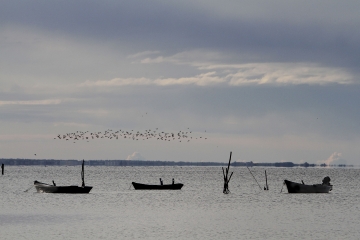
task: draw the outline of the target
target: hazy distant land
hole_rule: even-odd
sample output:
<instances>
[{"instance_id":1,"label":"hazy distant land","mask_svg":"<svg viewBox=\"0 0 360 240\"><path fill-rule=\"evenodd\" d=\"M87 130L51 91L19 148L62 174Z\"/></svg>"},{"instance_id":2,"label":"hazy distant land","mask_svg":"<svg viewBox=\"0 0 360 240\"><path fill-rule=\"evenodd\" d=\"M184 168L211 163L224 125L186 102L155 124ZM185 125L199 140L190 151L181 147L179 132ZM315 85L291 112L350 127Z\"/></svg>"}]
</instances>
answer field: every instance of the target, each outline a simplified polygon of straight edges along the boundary
<instances>
[{"instance_id":1,"label":"hazy distant land","mask_svg":"<svg viewBox=\"0 0 360 240\"><path fill-rule=\"evenodd\" d=\"M188 162L182 161L178 162L170 161L161 161L139 160L86 160L85 163L86 165L95 166L226 166L228 162ZM0 163L7 165L14 166L21 166L19 165L28 166L36 165L55 166L70 166L81 165L82 160L66 160L44 159L23 159L1 158ZM234 161L236 162L231 163L231 166L238 167L246 167L244 166L253 167L257 166L266 167L329 167L327 166L336 167L353 167L353 165L347 165L343 164L337 165L318 164L302 163L299 164L291 162L260 163L248 162L238 162Z\"/></svg>"}]
</instances>

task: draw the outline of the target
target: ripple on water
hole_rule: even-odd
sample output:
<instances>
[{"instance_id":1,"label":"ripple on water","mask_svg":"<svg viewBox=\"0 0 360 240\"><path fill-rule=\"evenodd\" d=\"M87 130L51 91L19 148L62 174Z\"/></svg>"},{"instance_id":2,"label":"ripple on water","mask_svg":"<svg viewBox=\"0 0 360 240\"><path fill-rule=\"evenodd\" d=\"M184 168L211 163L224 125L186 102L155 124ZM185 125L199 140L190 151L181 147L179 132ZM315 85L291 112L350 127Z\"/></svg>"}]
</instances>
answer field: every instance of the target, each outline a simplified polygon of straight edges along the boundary
<instances>
[{"instance_id":1,"label":"ripple on water","mask_svg":"<svg viewBox=\"0 0 360 240\"><path fill-rule=\"evenodd\" d=\"M90 194L78 195L38 194L34 189L24 192L36 180L49 183L53 180L59 185L81 184L80 167L35 167L8 166L5 175L0 178L1 185L0 194L0 229L1 239L136 239L291 239L358 239L360 235L357 222L360 207L358 201L360 193L357 189L359 185L359 169L301 168L267 168L270 191L262 191L246 168L230 168L234 173L229 187L232 194L222 194L222 169L218 167L86 167L85 183L94 187ZM280 194L284 179L308 183L320 183L324 176L330 176L335 189L329 194L287 194L286 186ZM132 181L157 184L160 177L168 184L174 177L175 181L185 183L182 191L135 191L130 185ZM250 168L262 188L264 184L264 168Z\"/></svg>"}]
</instances>

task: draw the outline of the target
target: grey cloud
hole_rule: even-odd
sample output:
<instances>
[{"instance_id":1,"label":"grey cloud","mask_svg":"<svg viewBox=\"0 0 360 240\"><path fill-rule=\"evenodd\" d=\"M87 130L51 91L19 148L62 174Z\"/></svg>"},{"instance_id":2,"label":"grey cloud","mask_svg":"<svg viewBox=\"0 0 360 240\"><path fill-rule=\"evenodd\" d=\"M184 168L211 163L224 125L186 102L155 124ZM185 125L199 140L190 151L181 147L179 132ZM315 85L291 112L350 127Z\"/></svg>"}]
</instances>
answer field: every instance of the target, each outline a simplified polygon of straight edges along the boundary
<instances>
[{"instance_id":1,"label":"grey cloud","mask_svg":"<svg viewBox=\"0 0 360 240\"><path fill-rule=\"evenodd\" d=\"M58 31L75 36L110 41L117 41L131 48L140 48L144 51L162 49L171 54L188 49L206 48L235 54L241 57L243 61L294 61L321 62L325 64L354 68L359 61L359 50L357 46L360 38L357 28L360 19L352 9L359 7L358 3L352 2L349 8L333 1L323 1L311 4L290 4L285 1L276 1L274 5L266 4L269 10L265 11L265 7L247 2L229 5L230 8L239 9L240 14L236 15L232 12L227 16L223 13L218 15L215 7L218 7L216 2L201 5L195 4L174 4L156 1L148 2L79 1L73 2L52 2L46 1L26 2L12 1L3 3L0 13L2 24L18 24L26 26L33 26L51 31ZM251 10L252 16L246 13L247 6Z\"/></svg>"},{"instance_id":2,"label":"grey cloud","mask_svg":"<svg viewBox=\"0 0 360 240\"><path fill-rule=\"evenodd\" d=\"M243 151L245 159L253 160L271 156L268 160L279 161L286 156L291 162L317 155L317 159L325 159L333 152L343 152L351 162L358 154L360 114L358 108L360 93L358 71L360 34L357 28L360 21L358 1L344 3L336 1L298 2L280 1L263 2L245 1L184 1L180 2L108 1L0 1L0 42L2 70L0 76L0 105L1 132L14 134L57 133L80 129L99 131L109 128L151 128L156 127L179 130L184 127L190 127L198 131L206 129L221 140L214 138L212 145L185 147L174 146L166 151L162 145L147 146L126 144L134 150L120 153L125 156L136 150L146 154L146 159L154 159L161 155L161 159L178 160L170 157L182 158L185 151L189 158L200 155L213 161L221 158L222 150L232 147ZM240 84L242 79L256 81L268 73L277 71L277 67L248 73L239 71L240 64L271 66L281 64L280 75L300 76L305 80L292 84ZM81 156L76 147L68 151L69 146L46 142L49 158ZM216 85L195 84L199 77L216 71L215 80L231 76L239 78L233 85L219 81ZM29 148L28 142L14 142L16 147L1 149L5 156L18 157L17 152L8 149ZM286 66L316 66L314 72L303 73ZM99 144L89 156L107 157ZM117 157L121 151L115 143L112 151L105 153ZM317 84L304 84L309 76L318 77ZM221 151L214 150L217 144L223 144ZM130 80L146 79L136 85ZM35 143L31 147L42 148L42 144ZM181 78L185 84L174 84ZM60 148L54 157L53 149Z\"/></svg>"}]
</instances>

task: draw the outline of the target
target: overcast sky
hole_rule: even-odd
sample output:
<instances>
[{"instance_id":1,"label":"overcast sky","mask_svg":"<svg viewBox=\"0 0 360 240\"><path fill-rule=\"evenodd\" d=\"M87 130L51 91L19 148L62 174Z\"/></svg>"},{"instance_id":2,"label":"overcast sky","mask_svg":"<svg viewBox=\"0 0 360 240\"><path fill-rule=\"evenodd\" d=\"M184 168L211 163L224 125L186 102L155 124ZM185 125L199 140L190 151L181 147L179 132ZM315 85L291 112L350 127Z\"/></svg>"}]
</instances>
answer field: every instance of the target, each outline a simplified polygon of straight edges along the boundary
<instances>
[{"instance_id":1,"label":"overcast sky","mask_svg":"<svg viewBox=\"0 0 360 240\"><path fill-rule=\"evenodd\" d=\"M323 0L313 1L210 1L46 1L0 1L0 158L79 159L134 159L176 161L206 161L227 162L230 151L233 151L233 161L272 162L284 161L318 163L343 163L360 165L360 67L360 2ZM181 131L191 131L192 141L174 141L118 139L98 139L71 141L56 139L58 135L79 131L99 132L123 130L145 132L157 128L159 132L177 133Z\"/></svg>"}]
</instances>

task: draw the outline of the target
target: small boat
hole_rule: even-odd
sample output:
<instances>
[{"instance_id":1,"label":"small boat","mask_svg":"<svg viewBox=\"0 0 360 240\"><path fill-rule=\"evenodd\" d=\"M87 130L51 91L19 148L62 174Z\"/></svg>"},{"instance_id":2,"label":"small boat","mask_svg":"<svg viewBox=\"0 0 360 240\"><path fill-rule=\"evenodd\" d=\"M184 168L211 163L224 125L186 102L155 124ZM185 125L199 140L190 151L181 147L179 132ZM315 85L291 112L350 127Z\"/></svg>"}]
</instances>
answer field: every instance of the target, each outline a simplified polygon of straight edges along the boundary
<instances>
[{"instance_id":1,"label":"small boat","mask_svg":"<svg viewBox=\"0 0 360 240\"><path fill-rule=\"evenodd\" d=\"M85 186L84 175L84 161L83 159L82 166L82 170L81 174L82 180L82 186L73 185L69 186L56 186L55 182L53 180L53 185L48 184L40 182L35 180L34 183L35 189L36 187L37 192L42 193L55 193L74 194L80 194L89 193L93 187L91 186Z\"/></svg>"},{"instance_id":2,"label":"small boat","mask_svg":"<svg viewBox=\"0 0 360 240\"><path fill-rule=\"evenodd\" d=\"M37 192L42 193L55 193L74 194L79 194L88 193L91 191L92 187L93 186L79 186L75 185L67 186L56 186L44 183L38 182L39 181L34 181L35 189L36 187Z\"/></svg>"},{"instance_id":3,"label":"small boat","mask_svg":"<svg viewBox=\"0 0 360 240\"><path fill-rule=\"evenodd\" d=\"M284 180L285 185L286 184L288 191L288 193L328 193L332 190L332 186L330 183L330 179L329 177L325 177L322 184L319 184L307 185L302 182L303 183L298 183L286 180Z\"/></svg>"},{"instance_id":4,"label":"small boat","mask_svg":"<svg viewBox=\"0 0 360 240\"><path fill-rule=\"evenodd\" d=\"M183 184L179 183L168 184L162 185L154 185L144 184L133 182L132 183L132 184L136 191L137 190L180 190L183 186Z\"/></svg>"}]
</instances>

